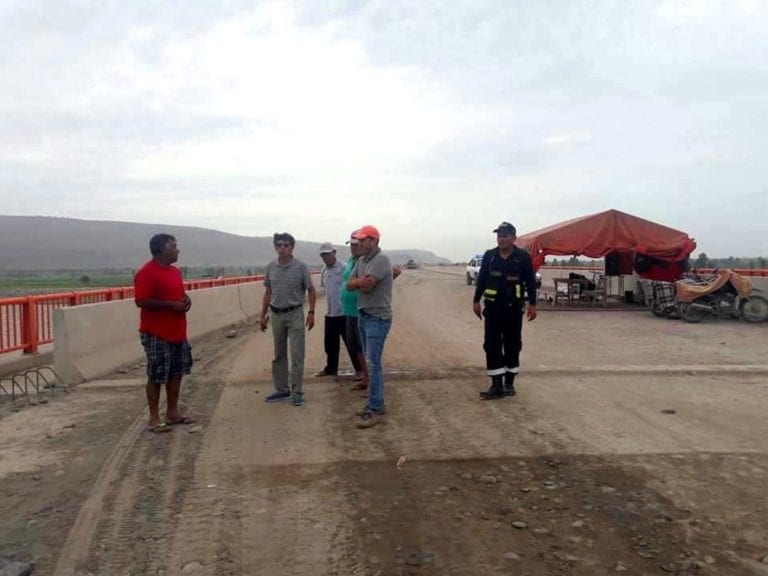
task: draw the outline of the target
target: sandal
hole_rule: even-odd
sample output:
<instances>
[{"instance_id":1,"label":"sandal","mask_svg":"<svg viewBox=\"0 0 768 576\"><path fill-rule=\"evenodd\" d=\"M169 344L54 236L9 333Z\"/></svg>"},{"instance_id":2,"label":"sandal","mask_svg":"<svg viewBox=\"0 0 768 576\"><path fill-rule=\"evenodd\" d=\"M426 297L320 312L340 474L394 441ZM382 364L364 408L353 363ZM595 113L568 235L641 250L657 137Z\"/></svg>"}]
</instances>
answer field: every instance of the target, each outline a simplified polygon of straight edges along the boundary
<instances>
[{"instance_id":1,"label":"sandal","mask_svg":"<svg viewBox=\"0 0 768 576\"><path fill-rule=\"evenodd\" d=\"M171 432L171 426L164 422L155 425L151 427L147 428L147 431L151 433L159 434Z\"/></svg>"},{"instance_id":2,"label":"sandal","mask_svg":"<svg viewBox=\"0 0 768 576\"><path fill-rule=\"evenodd\" d=\"M189 416L183 416L175 420L166 421L165 423L169 426L180 425L185 425L197 423L195 419Z\"/></svg>"}]
</instances>

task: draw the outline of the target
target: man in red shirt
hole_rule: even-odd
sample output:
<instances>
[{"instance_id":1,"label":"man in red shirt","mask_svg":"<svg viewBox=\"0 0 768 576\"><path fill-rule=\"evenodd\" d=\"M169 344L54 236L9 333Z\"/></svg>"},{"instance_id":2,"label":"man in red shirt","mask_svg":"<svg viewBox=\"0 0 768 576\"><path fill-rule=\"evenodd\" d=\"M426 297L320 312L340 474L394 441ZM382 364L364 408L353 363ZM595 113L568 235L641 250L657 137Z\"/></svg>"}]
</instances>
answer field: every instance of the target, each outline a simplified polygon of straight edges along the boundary
<instances>
[{"instance_id":1,"label":"man in red shirt","mask_svg":"<svg viewBox=\"0 0 768 576\"><path fill-rule=\"evenodd\" d=\"M149 247L153 258L142 267L134 277L135 303L140 309L140 338L146 354L148 378L146 392L150 415L148 429L153 432L169 432L172 424L189 424L194 420L181 414L178 409L178 402L182 376L190 373L192 362L191 348L187 340L187 323L186 314L191 307L191 300L185 292L182 275L179 269L172 264L178 260L179 252L175 238L168 234L157 234L150 239ZM160 388L162 384L166 386L167 404L165 420L161 420L159 413Z\"/></svg>"}]
</instances>

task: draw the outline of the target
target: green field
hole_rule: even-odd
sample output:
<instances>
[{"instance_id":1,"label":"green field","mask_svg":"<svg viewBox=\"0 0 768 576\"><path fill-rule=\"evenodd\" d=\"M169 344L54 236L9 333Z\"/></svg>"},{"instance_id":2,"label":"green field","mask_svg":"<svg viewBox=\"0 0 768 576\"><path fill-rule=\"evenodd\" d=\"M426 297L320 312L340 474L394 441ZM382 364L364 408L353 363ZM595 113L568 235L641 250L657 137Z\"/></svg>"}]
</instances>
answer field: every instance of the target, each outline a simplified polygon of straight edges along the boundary
<instances>
[{"instance_id":1,"label":"green field","mask_svg":"<svg viewBox=\"0 0 768 576\"><path fill-rule=\"evenodd\" d=\"M56 289L67 290L78 289L118 287L132 286L133 278L129 275L88 275L88 282L83 281L84 274L78 277L66 276L0 277L0 289L7 290L19 290Z\"/></svg>"},{"instance_id":2,"label":"green field","mask_svg":"<svg viewBox=\"0 0 768 576\"><path fill-rule=\"evenodd\" d=\"M128 287L133 286L133 270L120 270L108 269L106 270L62 270L40 271L0 271L0 298L73 291ZM238 267L201 267L197 268L181 267L185 280L206 279L222 276L242 276L263 273L263 267L242 268Z\"/></svg>"}]
</instances>

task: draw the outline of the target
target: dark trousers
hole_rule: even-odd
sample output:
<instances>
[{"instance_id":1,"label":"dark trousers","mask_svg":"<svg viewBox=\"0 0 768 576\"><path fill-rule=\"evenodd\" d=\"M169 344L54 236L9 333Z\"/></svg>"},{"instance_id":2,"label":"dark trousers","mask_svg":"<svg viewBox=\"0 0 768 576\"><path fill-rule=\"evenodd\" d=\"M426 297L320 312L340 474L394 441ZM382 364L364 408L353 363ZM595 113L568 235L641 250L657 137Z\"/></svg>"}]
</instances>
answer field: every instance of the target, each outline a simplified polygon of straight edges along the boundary
<instances>
[{"instance_id":1,"label":"dark trousers","mask_svg":"<svg viewBox=\"0 0 768 576\"><path fill-rule=\"evenodd\" d=\"M325 316L324 331L324 349L327 357L327 361L324 371L329 374L336 374L338 371L340 347L340 340L344 341L346 347L353 365L355 372L360 372L361 368L359 359L356 354L349 348L346 332L346 316Z\"/></svg>"},{"instance_id":2,"label":"dark trousers","mask_svg":"<svg viewBox=\"0 0 768 576\"><path fill-rule=\"evenodd\" d=\"M489 376L500 375L508 372L517 373L519 369L519 359L522 343L523 308L519 305L514 306L486 306L483 312L484 320L484 340L483 347L485 351L487 372Z\"/></svg>"}]
</instances>

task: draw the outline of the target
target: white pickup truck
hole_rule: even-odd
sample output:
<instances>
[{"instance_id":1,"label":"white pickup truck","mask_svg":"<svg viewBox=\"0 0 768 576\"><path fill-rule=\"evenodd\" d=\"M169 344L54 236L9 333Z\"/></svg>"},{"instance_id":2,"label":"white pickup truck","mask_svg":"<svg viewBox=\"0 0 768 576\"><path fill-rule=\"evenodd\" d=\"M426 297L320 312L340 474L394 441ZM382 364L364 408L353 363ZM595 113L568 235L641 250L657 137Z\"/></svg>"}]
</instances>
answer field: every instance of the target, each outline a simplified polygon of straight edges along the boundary
<instances>
[{"instance_id":1,"label":"white pickup truck","mask_svg":"<svg viewBox=\"0 0 768 576\"><path fill-rule=\"evenodd\" d=\"M480 268L482 262L483 254L478 254L473 257L468 264L466 268L466 277L467 285L472 285L476 283Z\"/></svg>"},{"instance_id":2,"label":"white pickup truck","mask_svg":"<svg viewBox=\"0 0 768 576\"><path fill-rule=\"evenodd\" d=\"M483 254L477 254L471 259L466 268L466 279L467 285L472 285L476 283L482 262ZM536 285L537 289L540 289L542 284L542 277L540 273L536 272L535 277Z\"/></svg>"}]
</instances>

